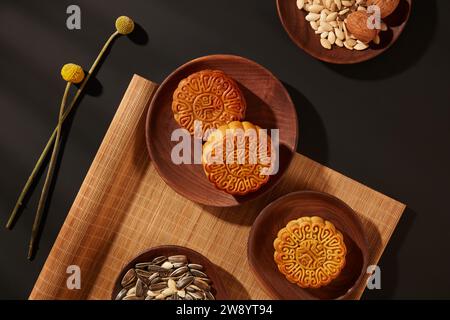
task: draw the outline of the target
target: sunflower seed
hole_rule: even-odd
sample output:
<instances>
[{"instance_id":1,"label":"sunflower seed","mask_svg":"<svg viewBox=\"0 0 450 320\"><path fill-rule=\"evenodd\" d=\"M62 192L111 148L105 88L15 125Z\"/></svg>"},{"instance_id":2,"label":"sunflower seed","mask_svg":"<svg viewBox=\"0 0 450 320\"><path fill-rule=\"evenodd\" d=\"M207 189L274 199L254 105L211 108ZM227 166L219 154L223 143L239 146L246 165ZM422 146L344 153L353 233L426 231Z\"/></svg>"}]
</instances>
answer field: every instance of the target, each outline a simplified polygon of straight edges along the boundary
<instances>
[{"instance_id":1,"label":"sunflower seed","mask_svg":"<svg viewBox=\"0 0 450 320\"><path fill-rule=\"evenodd\" d=\"M183 262L178 262L176 263L171 263L173 264L173 268L175 268L175 269L183 266L187 264Z\"/></svg>"},{"instance_id":2,"label":"sunflower seed","mask_svg":"<svg viewBox=\"0 0 450 320\"><path fill-rule=\"evenodd\" d=\"M177 295L182 298L185 298L186 296L186 292L183 290L179 290L178 292L177 290Z\"/></svg>"},{"instance_id":3,"label":"sunflower seed","mask_svg":"<svg viewBox=\"0 0 450 320\"><path fill-rule=\"evenodd\" d=\"M174 270L170 275L170 277L174 277L177 276L182 275L190 270L188 268L187 266L184 266Z\"/></svg>"},{"instance_id":4,"label":"sunflower seed","mask_svg":"<svg viewBox=\"0 0 450 320\"><path fill-rule=\"evenodd\" d=\"M128 290L124 288L124 289L121 290L117 295L115 299L116 300L122 300L127 294L127 292Z\"/></svg>"},{"instance_id":5,"label":"sunflower seed","mask_svg":"<svg viewBox=\"0 0 450 320\"><path fill-rule=\"evenodd\" d=\"M320 42L323 48L330 50L331 48L331 43L326 39L322 39L321 37Z\"/></svg>"},{"instance_id":6,"label":"sunflower seed","mask_svg":"<svg viewBox=\"0 0 450 320\"><path fill-rule=\"evenodd\" d=\"M198 277L207 278L208 277L205 273L201 271L196 269L192 269L191 272L192 275L196 277Z\"/></svg>"},{"instance_id":7,"label":"sunflower seed","mask_svg":"<svg viewBox=\"0 0 450 320\"><path fill-rule=\"evenodd\" d=\"M178 280L176 285L177 289L181 290L192 283L194 279L194 277L190 276L186 276L188 277L184 277Z\"/></svg>"},{"instance_id":8,"label":"sunflower seed","mask_svg":"<svg viewBox=\"0 0 450 320\"><path fill-rule=\"evenodd\" d=\"M176 289L169 288L164 289L161 293L161 294L166 296L167 297L172 295L178 292L177 291Z\"/></svg>"},{"instance_id":9,"label":"sunflower seed","mask_svg":"<svg viewBox=\"0 0 450 320\"><path fill-rule=\"evenodd\" d=\"M148 280L151 284L153 279L154 281L154 279L159 277L159 274L157 273L153 273L148 279Z\"/></svg>"},{"instance_id":10,"label":"sunflower seed","mask_svg":"<svg viewBox=\"0 0 450 320\"><path fill-rule=\"evenodd\" d=\"M160 290L156 291L148 290L147 292L147 296L155 297L159 295L161 292Z\"/></svg>"},{"instance_id":11,"label":"sunflower seed","mask_svg":"<svg viewBox=\"0 0 450 320\"><path fill-rule=\"evenodd\" d=\"M168 288L169 288L176 291L177 289L176 283L173 279L169 279L171 280L168 280Z\"/></svg>"},{"instance_id":12,"label":"sunflower seed","mask_svg":"<svg viewBox=\"0 0 450 320\"><path fill-rule=\"evenodd\" d=\"M320 15L316 13L310 13L306 16L306 20L309 21L316 21L320 19Z\"/></svg>"},{"instance_id":13,"label":"sunflower seed","mask_svg":"<svg viewBox=\"0 0 450 320\"><path fill-rule=\"evenodd\" d=\"M153 264L150 262L143 262L141 263L137 263L135 266L136 269L146 269L149 265Z\"/></svg>"},{"instance_id":14,"label":"sunflower seed","mask_svg":"<svg viewBox=\"0 0 450 320\"><path fill-rule=\"evenodd\" d=\"M153 284L154 284L162 282L164 282L161 277L158 276L154 278L150 281L151 286Z\"/></svg>"},{"instance_id":15,"label":"sunflower seed","mask_svg":"<svg viewBox=\"0 0 450 320\"><path fill-rule=\"evenodd\" d=\"M160 283L151 284L149 287L150 290L152 291L161 290L167 288L167 284L164 282L158 282Z\"/></svg>"},{"instance_id":16,"label":"sunflower seed","mask_svg":"<svg viewBox=\"0 0 450 320\"><path fill-rule=\"evenodd\" d=\"M330 43L330 44L334 44L336 39L336 37L333 31L329 32L329 33L327 38Z\"/></svg>"},{"instance_id":17,"label":"sunflower seed","mask_svg":"<svg viewBox=\"0 0 450 320\"><path fill-rule=\"evenodd\" d=\"M330 22L335 21L338 15L338 13L336 12L334 12L332 13L327 16L325 21Z\"/></svg>"},{"instance_id":18,"label":"sunflower seed","mask_svg":"<svg viewBox=\"0 0 450 320\"><path fill-rule=\"evenodd\" d=\"M368 45L362 42L358 41L356 45L355 44L354 49L359 51L364 50L368 48Z\"/></svg>"},{"instance_id":19,"label":"sunflower seed","mask_svg":"<svg viewBox=\"0 0 450 320\"><path fill-rule=\"evenodd\" d=\"M209 284L211 284L212 281L208 278L202 277L204 278L200 277L196 277L196 278L201 280Z\"/></svg>"},{"instance_id":20,"label":"sunflower seed","mask_svg":"<svg viewBox=\"0 0 450 320\"><path fill-rule=\"evenodd\" d=\"M203 266L198 264L188 264L188 268L190 269L203 270Z\"/></svg>"},{"instance_id":21,"label":"sunflower seed","mask_svg":"<svg viewBox=\"0 0 450 320\"><path fill-rule=\"evenodd\" d=\"M342 41L345 39L345 36L341 29L337 28L336 29L335 27L334 32L337 38L338 39Z\"/></svg>"},{"instance_id":22,"label":"sunflower seed","mask_svg":"<svg viewBox=\"0 0 450 320\"><path fill-rule=\"evenodd\" d=\"M169 270L173 268L173 264L171 262L167 261L165 262L160 266L164 269Z\"/></svg>"},{"instance_id":23,"label":"sunflower seed","mask_svg":"<svg viewBox=\"0 0 450 320\"><path fill-rule=\"evenodd\" d=\"M128 287L134 284L134 283L136 279L136 273L133 268L127 271L127 272L123 278L121 282L122 287Z\"/></svg>"},{"instance_id":24,"label":"sunflower seed","mask_svg":"<svg viewBox=\"0 0 450 320\"><path fill-rule=\"evenodd\" d=\"M189 292L188 294L192 296L195 300L200 300L204 298L203 294L202 294L199 292Z\"/></svg>"},{"instance_id":25,"label":"sunflower seed","mask_svg":"<svg viewBox=\"0 0 450 320\"><path fill-rule=\"evenodd\" d=\"M175 263L181 263L179 262L187 263L187 257L184 255L176 255L172 256L169 256L168 259L170 262Z\"/></svg>"},{"instance_id":26,"label":"sunflower seed","mask_svg":"<svg viewBox=\"0 0 450 320\"><path fill-rule=\"evenodd\" d=\"M140 280L142 279L138 279L135 287L136 295L136 296L140 297L144 295L144 291L145 292L147 291L147 287L143 281Z\"/></svg>"},{"instance_id":27,"label":"sunflower seed","mask_svg":"<svg viewBox=\"0 0 450 320\"><path fill-rule=\"evenodd\" d=\"M166 261L167 259L167 257L165 256L160 256L158 257L157 257L154 259L153 260L151 263L152 264L159 265Z\"/></svg>"},{"instance_id":28,"label":"sunflower seed","mask_svg":"<svg viewBox=\"0 0 450 320\"><path fill-rule=\"evenodd\" d=\"M322 5L314 4L311 5L307 7L309 8L307 9L309 12L316 13L316 14L321 12L324 8Z\"/></svg>"},{"instance_id":29,"label":"sunflower seed","mask_svg":"<svg viewBox=\"0 0 450 320\"><path fill-rule=\"evenodd\" d=\"M148 279L151 275L152 277L153 272L150 272L145 270L139 269L135 269L135 272L139 278L144 279Z\"/></svg>"},{"instance_id":30,"label":"sunflower seed","mask_svg":"<svg viewBox=\"0 0 450 320\"><path fill-rule=\"evenodd\" d=\"M142 300L145 298L143 297L138 297L134 295L128 295L124 297L123 300Z\"/></svg>"},{"instance_id":31,"label":"sunflower seed","mask_svg":"<svg viewBox=\"0 0 450 320\"><path fill-rule=\"evenodd\" d=\"M134 287L130 288L127 292L127 295L136 295L136 287Z\"/></svg>"},{"instance_id":32,"label":"sunflower seed","mask_svg":"<svg viewBox=\"0 0 450 320\"><path fill-rule=\"evenodd\" d=\"M195 278L193 282L193 284L200 288L201 289L205 291L209 291L210 289L210 288L209 284L204 281L199 279L200 278Z\"/></svg>"},{"instance_id":33,"label":"sunflower seed","mask_svg":"<svg viewBox=\"0 0 450 320\"><path fill-rule=\"evenodd\" d=\"M195 285L192 284L186 287L186 289L187 291L192 292L201 291L201 289Z\"/></svg>"},{"instance_id":34,"label":"sunflower seed","mask_svg":"<svg viewBox=\"0 0 450 320\"><path fill-rule=\"evenodd\" d=\"M166 270L167 269L160 267L162 266L158 266L153 264L147 267L149 271L156 272L165 272Z\"/></svg>"}]
</instances>

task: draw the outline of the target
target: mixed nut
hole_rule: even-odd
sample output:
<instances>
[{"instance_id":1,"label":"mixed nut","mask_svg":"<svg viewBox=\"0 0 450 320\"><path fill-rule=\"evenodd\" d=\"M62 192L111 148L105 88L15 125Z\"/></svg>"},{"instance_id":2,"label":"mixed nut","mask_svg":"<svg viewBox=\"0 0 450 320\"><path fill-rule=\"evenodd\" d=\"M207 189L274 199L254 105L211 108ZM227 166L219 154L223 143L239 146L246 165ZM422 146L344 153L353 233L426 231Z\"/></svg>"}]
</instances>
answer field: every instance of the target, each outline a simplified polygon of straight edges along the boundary
<instances>
[{"instance_id":1,"label":"mixed nut","mask_svg":"<svg viewBox=\"0 0 450 320\"><path fill-rule=\"evenodd\" d=\"M369 42L380 44L380 39L379 32L388 30L387 25L381 20L377 22L376 12L371 10L372 6L378 6L381 19L391 14L399 4L399 0L296 0L298 9L307 11L306 19L316 34L320 35L320 44L326 49L332 49L334 45L340 47L350 50L356 50L360 51L369 48Z\"/></svg>"},{"instance_id":2,"label":"mixed nut","mask_svg":"<svg viewBox=\"0 0 450 320\"><path fill-rule=\"evenodd\" d=\"M204 267L199 264L189 263L186 255L175 255L171 256L159 256L148 262L137 263L134 268L129 269L121 280L121 284L122 288L115 298L117 300L213 300L215 299L212 293L211 281L203 271Z\"/></svg>"}]
</instances>

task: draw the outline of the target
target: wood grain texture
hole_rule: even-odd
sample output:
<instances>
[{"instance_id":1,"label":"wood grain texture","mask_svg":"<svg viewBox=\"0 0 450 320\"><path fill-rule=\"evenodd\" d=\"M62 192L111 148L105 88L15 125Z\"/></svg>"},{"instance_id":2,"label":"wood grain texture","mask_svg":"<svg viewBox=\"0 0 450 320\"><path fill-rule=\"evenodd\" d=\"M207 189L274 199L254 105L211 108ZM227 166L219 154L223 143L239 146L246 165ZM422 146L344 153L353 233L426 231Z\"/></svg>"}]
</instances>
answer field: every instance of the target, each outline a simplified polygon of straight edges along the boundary
<instances>
[{"instance_id":1,"label":"wood grain texture","mask_svg":"<svg viewBox=\"0 0 450 320\"><path fill-rule=\"evenodd\" d=\"M259 64L241 57L232 55L212 55L195 59L183 65L166 78L156 93L149 110L146 129L147 141L148 148L155 167L167 184L180 194L193 201L205 205L219 207L237 206L261 196L265 194L279 182L289 165L297 147L298 129L297 116L294 105L288 93L280 81L271 73ZM234 196L217 189L207 178L201 164L185 164L177 165L171 159L171 151L180 142L171 140L171 133L180 126L174 119L171 107L173 94L181 80L196 72L209 69L213 70L221 70L237 82L245 98L247 105L245 120L259 126L264 129L279 129L279 170L277 174L270 177L268 183L255 192L250 193L244 196Z\"/></svg>"},{"instance_id":2,"label":"wood grain texture","mask_svg":"<svg viewBox=\"0 0 450 320\"><path fill-rule=\"evenodd\" d=\"M358 63L372 59L381 54L394 44L404 29L409 18L411 11L412 0L401 0L399 5L394 13L382 20L389 26L389 31L381 32L380 35L381 41L379 45L371 43L369 49L361 51L351 50L334 46L332 50L328 50L322 47L320 43L320 35L315 34L309 23L305 18L307 13L303 10L299 10L296 4L296 0L277 0L278 13L282 24L284 28L294 43L306 52L317 59L330 63L341 64L351 64Z\"/></svg>"},{"instance_id":3,"label":"wood grain texture","mask_svg":"<svg viewBox=\"0 0 450 320\"><path fill-rule=\"evenodd\" d=\"M247 259L247 241L251 226L260 211L270 202L285 194L300 190L315 190L329 193L341 199L354 209L364 229L369 249L369 265L378 261L392 234L405 208L403 204L390 198L301 155L295 154L292 163L279 185L264 197L239 207L221 209L198 205L182 197L165 184L156 171L148 156L145 143L145 117L150 100L157 85L136 75L131 82L108 131L91 166L30 296L31 299L109 299L117 276L129 260L146 249L160 245L182 245L197 251L204 255L215 264L231 299L265 299L269 298L250 269ZM81 290L69 290L66 286L67 275L66 270L69 265L77 265L81 267L82 281ZM355 293L355 299L362 294L364 287L360 287Z\"/></svg>"}]
</instances>

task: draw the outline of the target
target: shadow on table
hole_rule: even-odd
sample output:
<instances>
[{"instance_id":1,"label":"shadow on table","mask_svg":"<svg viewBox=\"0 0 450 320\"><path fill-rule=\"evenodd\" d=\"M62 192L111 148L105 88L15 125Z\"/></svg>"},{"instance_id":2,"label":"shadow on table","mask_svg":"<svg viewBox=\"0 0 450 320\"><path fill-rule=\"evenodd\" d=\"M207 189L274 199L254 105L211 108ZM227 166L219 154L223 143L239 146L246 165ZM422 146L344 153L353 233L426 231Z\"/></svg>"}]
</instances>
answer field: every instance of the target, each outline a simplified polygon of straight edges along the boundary
<instances>
[{"instance_id":1,"label":"shadow on table","mask_svg":"<svg viewBox=\"0 0 450 320\"><path fill-rule=\"evenodd\" d=\"M230 273L221 267L217 265L216 264L216 269L219 276L220 277L225 288L233 288L232 292L227 293L228 297L228 299L233 300L249 300L251 299L250 295L241 283Z\"/></svg>"},{"instance_id":2,"label":"shadow on table","mask_svg":"<svg viewBox=\"0 0 450 320\"><path fill-rule=\"evenodd\" d=\"M328 144L325 126L319 114L311 102L301 93L297 89L284 81L283 84L287 90L295 106L297 113L299 125L299 133L297 151L302 154L322 164L327 165L328 161Z\"/></svg>"},{"instance_id":3,"label":"shadow on table","mask_svg":"<svg viewBox=\"0 0 450 320\"><path fill-rule=\"evenodd\" d=\"M397 254L401 249L408 235L417 216L417 213L411 208L407 207L404 212L393 234L379 263L381 270L381 290L366 290L363 299L394 299L400 271L398 265L398 261Z\"/></svg>"}]
</instances>

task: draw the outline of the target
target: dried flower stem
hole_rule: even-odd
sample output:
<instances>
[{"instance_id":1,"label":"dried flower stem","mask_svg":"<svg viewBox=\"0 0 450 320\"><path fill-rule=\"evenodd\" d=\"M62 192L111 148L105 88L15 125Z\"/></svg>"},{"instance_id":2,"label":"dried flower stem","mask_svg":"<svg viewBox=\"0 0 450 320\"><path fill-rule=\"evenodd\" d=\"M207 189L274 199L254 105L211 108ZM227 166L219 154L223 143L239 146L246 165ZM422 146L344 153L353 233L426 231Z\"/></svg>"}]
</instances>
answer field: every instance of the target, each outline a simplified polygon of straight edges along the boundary
<instances>
[{"instance_id":1,"label":"dried flower stem","mask_svg":"<svg viewBox=\"0 0 450 320\"><path fill-rule=\"evenodd\" d=\"M28 255L28 259L31 260L33 256L34 250L34 246L40 227L40 225L48 194L48 193L52 180L56 165L57 157L60 145L61 139L61 132L64 112L64 108L67 102L67 99L71 84L70 82L67 82L63 97L61 102L58 119L58 124L56 130L56 136L50 161L49 166L43 187L37 209L32 231L29 247Z\"/></svg>"},{"instance_id":2,"label":"dried flower stem","mask_svg":"<svg viewBox=\"0 0 450 320\"><path fill-rule=\"evenodd\" d=\"M23 204L23 201L29 190L36 176L40 169L43 164L45 158L50 150L55 139L57 134L57 128L55 128L38 160L25 185L7 222L6 227L7 229L11 229L20 208ZM84 80L77 91L71 103L64 113L62 119L63 123L65 119L66 119L77 102L82 92L90 78L93 73L103 57L108 48L114 39L120 33L117 31L115 31L106 42L90 69Z\"/></svg>"}]
</instances>

